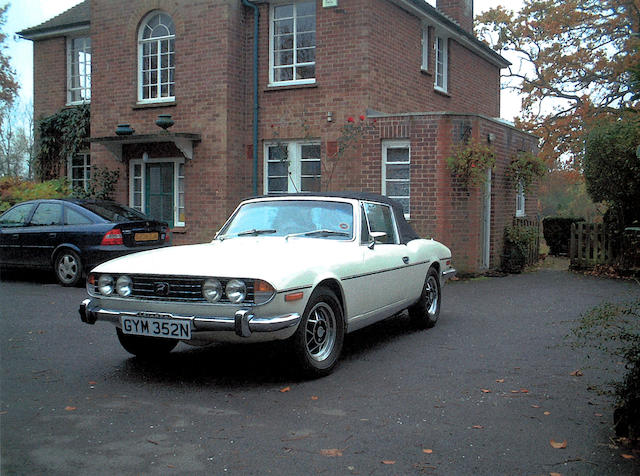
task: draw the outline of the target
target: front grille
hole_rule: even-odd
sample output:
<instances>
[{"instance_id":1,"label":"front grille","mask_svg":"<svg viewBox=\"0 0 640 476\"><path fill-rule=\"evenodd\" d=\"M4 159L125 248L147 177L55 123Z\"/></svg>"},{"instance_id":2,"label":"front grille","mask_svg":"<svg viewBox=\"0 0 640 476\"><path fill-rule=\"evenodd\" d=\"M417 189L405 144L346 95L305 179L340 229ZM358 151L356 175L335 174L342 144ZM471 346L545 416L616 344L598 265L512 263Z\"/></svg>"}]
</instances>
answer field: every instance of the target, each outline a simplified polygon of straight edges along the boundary
<instances>
[{"instance_id":1,"label":"front grille","mask_svg":"<svg viewBox=\"0 0 640 476\"><path fill-rule=\"evenodd\" d=\"M200 302L205 303L209 302L202 296L202 285L207 278L203 277L150 276L146 275L134 275L130 277L134 283L130 297L136 299L159 301L184 302ZM248 279L244 279L247 289L247 296L244 303L254 303L254 287L253 280ZM231 278L218 278L222 285L223 291L227 283ZM228 297L224 294L218 303L229 303ZM168 291L165 293L161 288L168 284Z\"/></svg>"}]
</instances>

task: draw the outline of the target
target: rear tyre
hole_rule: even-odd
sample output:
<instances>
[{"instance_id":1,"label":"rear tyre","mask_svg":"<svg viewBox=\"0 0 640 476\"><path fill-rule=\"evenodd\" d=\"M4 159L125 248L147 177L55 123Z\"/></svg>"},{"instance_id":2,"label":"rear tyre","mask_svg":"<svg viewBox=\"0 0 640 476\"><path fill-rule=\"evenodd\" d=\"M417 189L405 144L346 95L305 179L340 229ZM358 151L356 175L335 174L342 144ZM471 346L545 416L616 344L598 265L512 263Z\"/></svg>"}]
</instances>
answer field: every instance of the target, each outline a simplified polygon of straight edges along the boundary
<instances>
[{"instance_id":1,"label":"rear tyre","mask_svg":"<svg viewBox=\"0 0 640 476\"><path fill-rule=\"evenodd\" d=\"M124 349L137 357L144 358L158 357L169 353L176 347L179 341L174 339L159 338L124 334L119 328L116 328L118 340Z\"/></svg>"},{"instance_id":2,"label":"rear tyre","mask_svg":"<svg viewBox=\"0 0 640 476\"><path fill-rule=\"evenodd\" d=\"M321 377L330 374L337 363L342 349L344 338L344 320L342 308L335 294L327 288L319 288L310 298L296 332L292 339L293 348L300 368L304 375L311 377Z\"/></svg>"},{"instance_id":3,"label":"rear tyre","mask_svg":"<svg viewBox=\"0 0 640 476\"><path fill-rule=\"evenodd\" d=\"M79 282L82 276L83 267L79 255L74 251L70 249L64 249L57 254L54 263L54 271L59 282L64 286L76 286Z\"/></svg>"},{"instance_id":4,"label":"rear tyre","mask_svg":"<svg viewBox=\"0 0 640 476\"><path fill-rule=\"evenodd\" d=\"M419 301L408 309L411 321L419 328L429 328L434 327L439 317L441 301L441 292L439 275L436 269L432 267L429 270L425 279L421 296Z\"/></svg>"}]
</instances>

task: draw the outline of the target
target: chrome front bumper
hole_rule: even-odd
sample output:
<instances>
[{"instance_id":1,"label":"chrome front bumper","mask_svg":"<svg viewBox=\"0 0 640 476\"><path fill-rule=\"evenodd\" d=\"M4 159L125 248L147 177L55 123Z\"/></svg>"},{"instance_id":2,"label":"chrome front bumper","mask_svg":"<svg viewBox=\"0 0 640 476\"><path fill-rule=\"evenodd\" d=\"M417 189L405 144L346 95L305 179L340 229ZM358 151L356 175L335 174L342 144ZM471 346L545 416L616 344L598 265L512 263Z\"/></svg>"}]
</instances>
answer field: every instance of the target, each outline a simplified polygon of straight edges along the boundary
<instances>
[{"instance_id":1,"label":"chrome front bumper","mask_svg":"<svg viewBox=\"0 0 640 476\"><path fill-rule=\"evenodd\" d=\"M269 317L256 317L247 308L235 312L234 317L197 316L189 316L166 313L173 319L189 321L193 332L203 332L230 331L241 337L249 337L254 333L273 333L297 326L301 318L300 314L293 313ZM80 304L79 312L82 322L93 324L98 321L104 321L119 325L121 316L143 317L153 313L132 312L111 310L102 308L92 303L91 299L86 299Z\"/></svg>"}]
</instances>

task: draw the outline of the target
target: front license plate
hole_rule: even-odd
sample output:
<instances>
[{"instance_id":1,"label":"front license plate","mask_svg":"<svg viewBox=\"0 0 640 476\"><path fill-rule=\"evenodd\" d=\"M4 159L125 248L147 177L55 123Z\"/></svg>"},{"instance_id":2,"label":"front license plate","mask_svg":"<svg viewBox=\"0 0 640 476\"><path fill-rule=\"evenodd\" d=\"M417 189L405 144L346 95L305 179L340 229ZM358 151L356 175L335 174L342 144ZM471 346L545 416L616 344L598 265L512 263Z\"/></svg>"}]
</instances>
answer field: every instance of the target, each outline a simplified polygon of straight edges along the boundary
<instances>
[{"instance_id":1,"label":"front license plate","mask_svg":"<svg viewBox=\"0 0 640 476\"><path fill-rule=\"evenodd\" d=\"M146 233L136 233L134 234L134 238L136 242L143 241L157 241L159 237L159 236L158 232L150 232Z\"/></svg>"},{"instance_id":2,"label":"front license plate","mask_svg":"<svg viewBox=\"0 0 640 476\"><path fill-rule=\"evenodd\" d=\"M162 318L135 316L121 316L122 333L126 334L177 339L191 339L191 329L189 321L167 318Z\"/></svg>"}]
</instances>

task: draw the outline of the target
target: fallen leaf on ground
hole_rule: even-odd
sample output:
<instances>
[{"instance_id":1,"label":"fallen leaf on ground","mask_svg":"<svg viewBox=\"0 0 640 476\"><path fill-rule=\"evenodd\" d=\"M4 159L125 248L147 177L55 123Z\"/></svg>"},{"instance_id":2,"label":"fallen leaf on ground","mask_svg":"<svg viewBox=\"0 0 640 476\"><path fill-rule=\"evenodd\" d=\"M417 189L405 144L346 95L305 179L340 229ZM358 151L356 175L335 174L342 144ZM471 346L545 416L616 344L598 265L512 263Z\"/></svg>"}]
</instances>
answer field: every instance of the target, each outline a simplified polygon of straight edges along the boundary
<instances>
[{"instance_id":1,"label":"fallen leaf on ground","mask_svg":"<svg viewBox=\"0 0 640 476\"><path fill-rule=\"evenodd\" d=\"M540 405L534 404L531 405L532 408L536 408L536 409L540 408Z\"/></svg>"},{"instance_id":2,"label":"fallen leaf on ground","mask_svg":"<svg viewBox=\"0 0 640 476\"><path fill-rule=\"evenodd\" d=\"M344 456L343 455L343 451L339 449L321 449L321 454L325 456L332 457Z\"/></svg>"},{"instance_id":3,"label":"fallen leaf on ground","mask_svg":"<svg viewBox=\"0 0 640 476\"><path fill-rule=\"evenodd\" d=\"M567 441L565 440L561 442L556 442L555 440L551 439L550 442L550 444L553 448L558 449L563 449L567 448Z\"/></svg>"},{"instance_id":4,"label":"fallen leaf on ground","mask_svg":"<svg viewBox=\"0 0 640 476\"><path fill-rule=\"evenodd\" d=\"M580 377L583 376L583 372L582 371L578 369L570 373L570 376Z\"/></svg>"},{"instance_id":5,"label":"fallen leaf on ground","mask_svg":"<svg viewBox=\"0 0 640 476\"><path fill-rule=\"evenodd\" d=\"M604 415L600 413L594 413L594 416L598 417L602 417Z\"/></svg>"},{"instance_id":6,"label":"fallen leaf on ground","mask_svg":"<svg viewBox=\"0 0 640 476\"><path fill-rule=\"evenodd\" d=\"M545 410L544 415L549 416L551 413L552 412L546 411Z\"/></svg>"},{"instance_id":7,"label":"fallen leaf on ground","mask_svg":"<svg viewBox=\"0 0 640 476\"><path fill-rule=\"evenodd\" d=\"M279 392L284 393L289 392L291 390L290 386L288 386L279 390L281 391Z\"/></svg>"},{"instance_id":8,"label":"fallen leaf on ground","mask_svg":"<svg viewBox=\"0 0 640 476\"><path fill-rule=\"evenodd\" d=\"M315 396L313 396L312 395L311 400L318 400L319 397Z\"/></svg>"},{"instance_id":9,"label":"fallen leaf on ground","mask_svg":"<svg viewBox=\"0 0 640 476\"><path fill-rule=\"evenodd\" d=\"M473 425L472 428L475 429L482 429L485 428L481 425Z\"/></svg>"},{"instance_id":10,"label":"fallen leaf on ground","mask_svg":"<svg viewBox=\"0 0 640 476\"><path fill-rule=\"evenodd\" d=\"M529 390L524 388L522 388L521 390L520 388L520 393L529 393Z\"/></svg>"},{"instance_id":11,"label":"fallen leaf on ground","mask_svg":"<svg viewBox=\"0 0 640 476\"><path fill-rule=\"evenodd\" d=\"M621 454L621 456L625 459L635 459L635 456L634 455L626 454Z\"/></svg>"},{"instance_id":12,"label":"fallen leaf on ground","mask_svg":"<svg viewBox=\"0 0 640 476\"><path fill-rule=\"evenodd\" d=\"M433 450L431 449L423 449L423 451L422 449L423 453L428 454L432 454L433 452Z\"/></svg>"},{"instance_id":13,"label":"fallen leaf on ground","mask_svg":"<svg viewBox=\"0 0 640 476\"><path fill-rule=\"evenodd\" d=\"M505 381L504 377L503 379L497 379L496 382L499 383L504 383Z\"/></svg>"},{"instance_id":14,"label":"fallen leaf on ground","mask_svg":"<svg viewBox=\"0 0 640 476\"><path fill-rule=\"evenodd\" d=\"M396 463L395 462L394 460L384 460L383 459L382 464L388 465L392 465Z\"/></svg>"},{"instance_id":15,"label":"fallen leaf on ground","mask_svg":"<svg viewBox=\"0 0 640 476\"><path fill-rule=\"evenodd\" d=\"M65 409L67 411L75 411L77 408L78 407L70 406L66 406Z\"/></svg>"},{"instance_id":16,"label":"fallen leaf on ground","mask_svg":"<svg viewBox=\"0 0 640 476\"><path fill-rule=\"evenodd\" d=\"M484 393L491 393L491 390L487 389L482 389L480 390Z\"/></svg>"},{"instance_id":17,"label":"fallen leaf on ground","mask_svg":"<svg viewBox=\"0 0 640 476\"><path fill-rule=\"evenodd\" d=\"M562 476L562 474L560 473L553 472L549 473L549 476Z\"/></svg>"},{"instance_id":18,"label":"fallen leaf on ground","mask_svg":"<svg viewBox=\"0 0 640 476\"><path fill-rule=\"evenodd\" d=\"M98 383L94 381L89 381L88 384L91 385L95 385Z\"/></svg>"}]
</instances>

